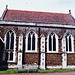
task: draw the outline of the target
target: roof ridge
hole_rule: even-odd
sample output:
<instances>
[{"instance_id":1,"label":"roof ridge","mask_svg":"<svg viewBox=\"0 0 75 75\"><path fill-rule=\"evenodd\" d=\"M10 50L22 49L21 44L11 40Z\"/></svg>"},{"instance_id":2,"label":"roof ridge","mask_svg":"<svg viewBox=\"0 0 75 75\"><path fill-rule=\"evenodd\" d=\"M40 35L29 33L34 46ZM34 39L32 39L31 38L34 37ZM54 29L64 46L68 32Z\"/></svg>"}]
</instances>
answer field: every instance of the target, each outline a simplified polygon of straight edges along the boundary
<instances>
[{"instance_id":1,"label":"roof ridge","mask_svg":"<svg viewBox=\"0 0 75 75\"><path fill-rule=\"evenodd\" d=\"M20 10L12 9L8 9L8 11L18 11L29 12L41 13L45 13L52 14L60 14L69 15L69 13L60 13L50 12L38 11L34 11L24 10Z\"/></svg>"}]
</instances>

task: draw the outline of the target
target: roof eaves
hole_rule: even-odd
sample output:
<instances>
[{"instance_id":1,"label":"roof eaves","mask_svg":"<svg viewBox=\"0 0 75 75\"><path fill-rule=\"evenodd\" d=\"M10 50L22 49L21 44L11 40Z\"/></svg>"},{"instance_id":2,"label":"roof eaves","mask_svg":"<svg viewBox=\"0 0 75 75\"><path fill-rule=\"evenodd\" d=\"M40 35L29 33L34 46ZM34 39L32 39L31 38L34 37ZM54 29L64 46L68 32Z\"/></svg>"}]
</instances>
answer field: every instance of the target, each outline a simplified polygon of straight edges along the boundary
<instances>
[{"instance_id":1,"label":"roof eaves","mask_svg":"<svg viewBox=\"0 0 75 75\"><path fill-rule=\"evenodd\" d=\"M29 23L33 23L46 24L56 24L69 25L75 25L75 24L62 23L52 22L45 22L33 21L27 21L15 20L4 20L2 21L11 22L18 22L23 23L21 22Z\"/></svg>"}]
</instances>

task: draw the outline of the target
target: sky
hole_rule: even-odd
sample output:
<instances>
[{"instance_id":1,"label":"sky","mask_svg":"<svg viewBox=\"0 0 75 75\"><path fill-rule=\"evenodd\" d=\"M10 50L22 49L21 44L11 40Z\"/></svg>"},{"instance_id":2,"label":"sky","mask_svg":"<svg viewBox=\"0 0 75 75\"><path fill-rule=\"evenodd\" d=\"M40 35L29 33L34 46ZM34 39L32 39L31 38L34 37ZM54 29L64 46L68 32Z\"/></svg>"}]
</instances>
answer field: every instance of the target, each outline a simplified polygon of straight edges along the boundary
<instances>
[{"instance_id":1,"label":"sky","mask_svg":"<svg viewBox=\"0 0 75 75\"><path fill-rule=\"evenodd\" d=\"M0 18L2 14L5 9L6 5L8 5L8 9L20 10L24 10L35 11L39 11L48 12L61 13L69 13L69 10L71 10L73 16L75 17L75 0L0 0Z\"/></svg>"}]
</instances>

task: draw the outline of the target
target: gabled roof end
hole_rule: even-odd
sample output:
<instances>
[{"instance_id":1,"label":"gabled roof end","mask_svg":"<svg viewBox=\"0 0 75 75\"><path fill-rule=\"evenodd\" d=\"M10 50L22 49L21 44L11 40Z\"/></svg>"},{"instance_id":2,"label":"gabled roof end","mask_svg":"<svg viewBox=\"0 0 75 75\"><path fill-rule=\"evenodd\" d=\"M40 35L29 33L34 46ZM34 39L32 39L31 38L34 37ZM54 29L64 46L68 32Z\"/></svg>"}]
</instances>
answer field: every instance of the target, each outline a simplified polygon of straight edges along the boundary
<instances>
[{"instance_id":1,"label":"gabled roof end","mask_svg":"<svg viewBox=\"0 0 75 75\"><path fill-rule=\"evenodd\" d=\"M5 16L8 9L8 5L6 5L6 7L1 17L1 20L3 20Z\"/></svg>"}]
</instances>

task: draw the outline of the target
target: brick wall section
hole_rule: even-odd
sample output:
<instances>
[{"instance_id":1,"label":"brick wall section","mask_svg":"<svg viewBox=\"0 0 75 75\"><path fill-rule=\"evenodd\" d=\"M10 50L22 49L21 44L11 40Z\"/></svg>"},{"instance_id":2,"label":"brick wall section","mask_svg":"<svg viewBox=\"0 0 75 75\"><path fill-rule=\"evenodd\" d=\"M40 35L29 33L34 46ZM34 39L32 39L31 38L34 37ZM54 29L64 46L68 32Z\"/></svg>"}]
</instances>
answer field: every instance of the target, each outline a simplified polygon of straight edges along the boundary
<instances>
[{"instance_id":1,"label":"brick wall section","mask_svg":"<svg viewBox=\"0 0 75 75\"><path fill-rule=\"evenodd\" d=\"M38 54L32 53L25 53L25 64L34 64L34 63L38 64L38 55L40 54L36 53Z\"/></svg>"},{"instance_id":2,"label":"brick wall section","mask_svg":"<svg viewBox=\"0 0 75 75\"><path fill-rule=\"evenodd\" d=\"M67 65L75 65L75 54L67 54Z\"/></svg>"},{"instance_id":3,"label":"brick wall section","mask_svg":"<svg viewBox=\"0 0 75 75\"><path fill-rule=\"evenodd\" d=\"M46 65L49 66L58 66L62 65L62 59L61 54L46 54Z\"/></svg>"},{"instance_id":4,"label":"brick wall section","mask_svg":"<svg viewBox=\"0 0 75 75\"><path fill-rule=\"evenodd\" d=\"M74 53L75 51L75 39L74 41Z\"/></svg>"},{"instance_id":5,"label":"brick wall section","mask_svg":"<svg viewBox=\"0 0 75 75\"><path fill-rule=\"evenodd\" d=\"M18 40L19 34L21 34L22 33L24 37L24 44L23 47L24 45L23 52L27 51L26 50L26 42L25 38L28 31L32 29L36 32L39 37L39 34L39 28L35 27L22 27L8 26L0 26L0 37L4 40L5 33L10 29L13 29L15 32L17 37L16 42L16 53L18 50ZM62 52L62 47L61 49L62 45L62 41L61 40L63 36L66 32L70 32L74 37L75 39L75 30L73 29L68 29L54 28L40 28L40 32L41 34L40 35L43 34L45 35L46 41L45 39L46 43L46 53L47 51L47 37L48 33L53 31L54 32L58 35L59 41L58 46L59 44L58 49L59 47L58 51L61 52ZM62 63L61 64L62 61L61 54L57 53L59 54L53 54L49 53L51 54L46 54L46 65L48 66L52 65L50 66L57 65L61 65ZM38 42L37 46L38 44L37 49L37 53L25 53L23 58L25 63L28 64L28 63L32 64L37 63L38 64L39 53L38 55L39 51L39 40ZM75 58L75 54L72 54L68 55L68 65L72 65L72 62L75 66L75 61L74 63ZM17 56L16 58L16 63L17 61ZM74 45L75 45L75 41L74 40ZM74 52L75 50L75 46L74 47ZM40 49L41 51L41 48Z\"/></svg>"}]
</instances>

